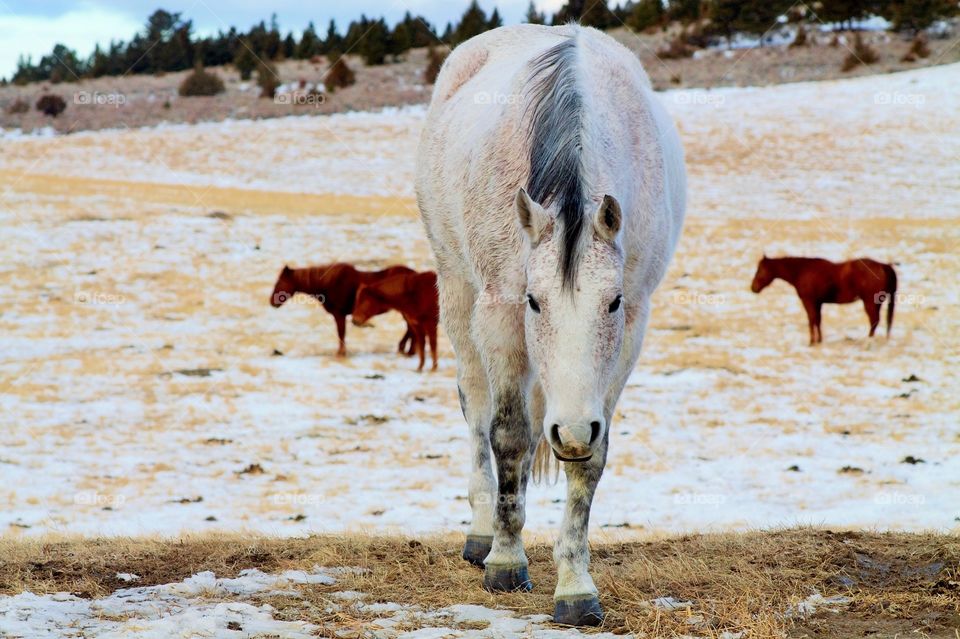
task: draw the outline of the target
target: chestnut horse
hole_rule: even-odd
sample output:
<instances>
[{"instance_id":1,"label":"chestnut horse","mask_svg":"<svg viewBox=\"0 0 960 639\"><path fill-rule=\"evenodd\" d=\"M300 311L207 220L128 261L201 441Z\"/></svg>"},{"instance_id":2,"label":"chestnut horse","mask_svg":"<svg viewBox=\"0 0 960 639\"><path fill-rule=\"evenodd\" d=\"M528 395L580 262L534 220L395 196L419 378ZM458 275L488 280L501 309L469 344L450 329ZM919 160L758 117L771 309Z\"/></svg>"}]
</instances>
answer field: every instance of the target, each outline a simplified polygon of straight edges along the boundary
<instances>
[{"instance_id":1,"label":"chestnut horse","mask_svg":"<svg viewBox=\"0 0 960 639\"><path fill-rule=\"evenodd\" d=\"M821 323L821 308L824 303L841 304L853 303L859 298L862 302L870 322L869 336L873 337L879 323L882 303L887 300L886 333L889 338L894 312L897 277L892 265L864 258L838 263L819 258L792 257L770 258L764 255L759 263L750 289L755 293L759 293L778 277L795 287L807 313L811 345L822 342Z\"/></svg>"},{"instance_id":2,"label":"chestnut horse","mask_svg":"<svg viewBox=\"0 0 960 639\"><path fill-rule=\"evenodd\" d=\"M285 265L276 282L270 301L273 307L278 308L298 292L315 298L335 318L339 341L337 356L346 356L345 338L346 316L353 312L357 291L362 285L400 274L415 272L411 269L400 265L373 272L360 271L350 264L344 263L336 263L327 265L295 269ZM409 339L411 351L413 347L413 333L408 324L408 329L398 345L399 352L403 353Z\"/></svg>"},{"instance_id":3,"label":"chestnut horse","mask_svg":"<svg viewBox=\"0 0 960 639\"><path fill-rule=\"evenodd\" d=\"M419 357L418 371L422 371L424 364L427 338L432 352L432 370L437 370L437 329L439 321L439 307L436 272L431 271L419 273L406 273L364 284L359 287L353 312L353 323L358 326L365 324L372 316L391 310L396 310L402 314L413 336L415 350Z\"/></svg>"}]
</instances>

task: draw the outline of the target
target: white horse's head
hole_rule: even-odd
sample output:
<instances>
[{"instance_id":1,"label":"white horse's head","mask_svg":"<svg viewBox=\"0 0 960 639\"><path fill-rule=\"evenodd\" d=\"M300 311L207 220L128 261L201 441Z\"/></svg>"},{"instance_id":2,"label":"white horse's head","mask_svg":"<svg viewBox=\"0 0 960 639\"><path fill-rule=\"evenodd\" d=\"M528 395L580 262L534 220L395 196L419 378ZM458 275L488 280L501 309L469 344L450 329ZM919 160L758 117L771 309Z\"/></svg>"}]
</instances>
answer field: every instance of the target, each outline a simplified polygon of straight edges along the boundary
<instances>
[{"instance_id":1,"label":"white horse's head","mask_svg":"<svg viewBox=\"0 0 960 639\"><path fill-rule=\"evenodd\" d=\"M623 257L618 240L621 223L621 209L613 196L605 196L591 219L586 219L572 258L575 262L573 272L562 267L565 240L563 232L555 232L555 217L521 189L516 199L519 220L530 239L531 248L526 267L527 276L526 341L532 364L545 396L544 434L559 459L566 461L584 461L592 456L595 447L606 435L605 399L621 352L625 322L623 295Z\"/></svg>"}]
</instances>

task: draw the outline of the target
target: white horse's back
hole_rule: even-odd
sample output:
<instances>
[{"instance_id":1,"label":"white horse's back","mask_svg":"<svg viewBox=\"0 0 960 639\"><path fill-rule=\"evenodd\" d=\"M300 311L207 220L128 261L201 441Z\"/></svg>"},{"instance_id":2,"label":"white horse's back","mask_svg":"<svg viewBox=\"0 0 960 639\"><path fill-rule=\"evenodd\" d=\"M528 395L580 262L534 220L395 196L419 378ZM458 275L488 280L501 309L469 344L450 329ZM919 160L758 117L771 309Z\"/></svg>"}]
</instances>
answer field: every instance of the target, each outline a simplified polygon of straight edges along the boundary
<instances>
[{"instance_id":1,"label":"white horse's back","mask_svg":"<svg viewBox=\"0 0 960 639\"><path fill-rule=\"evenodd\" d=\"M417 195L428 233L456 253L483 288L486 272L497 270L486 266L501 255L519 252L522 238L514 220L513 203L517 187L525 184L529 176L529 97L530 63L552 47L575 36L582 95L596 117L586 122L587 135L594 137L605 152L592 160L602 168L590 186L595 200L605 193L615 193L627 215L625 248L649 243L648 233L663 234L672 253L683 220L685 185L682 149L670 118L655 97L645 72L634 54L601 31L572 25L553 27L526 24L493 29L457 47L445 63L436 82L421 141L417 174ZM665 264L670 257L657 250L654 262ZM478 218L476 233L471 233L470 217ZM663 274L657 270L651 279L658 281ZM663 184L663 192L648 187ZM456 185L467 185L466 193Z\"/></svg>"}]
</instances>

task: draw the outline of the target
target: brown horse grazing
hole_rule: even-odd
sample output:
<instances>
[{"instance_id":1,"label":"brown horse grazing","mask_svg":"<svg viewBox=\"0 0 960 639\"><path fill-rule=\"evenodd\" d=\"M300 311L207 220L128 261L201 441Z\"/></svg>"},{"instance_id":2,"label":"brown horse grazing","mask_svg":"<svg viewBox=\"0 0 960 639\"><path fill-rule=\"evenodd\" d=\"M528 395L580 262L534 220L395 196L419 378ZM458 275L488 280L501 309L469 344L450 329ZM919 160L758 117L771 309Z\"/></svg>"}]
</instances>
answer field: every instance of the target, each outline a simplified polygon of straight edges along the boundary
<instances>
[{"instance_id":1,"label":"brown horse grazing","mask_svg":"<svg viewBox=\"0 0 960 639\"><path fill-rule=\"evenodd\" d=\"M778 277L794 286L805 308L808 318L811 345L822 342L821 324L821 306L826 303L845 304L861 299L870 322L869 336L873 337L880 320L881 304L887 300L886 332L889 338L894 312L897 277L892 265L864 258L838 263L819 258L790 257L770 258L764 255L759 263L750 289L755 293L759 293Z\"/></svg>"},{"instance_id":2,"label":"brown horse grazing","mask_svg":"<svg viewBox=\"0 0 960 639\"><path fill-rule=\"evenodd\" d=\"M347 263L334 263L334 264L295 269L285 265L278 278L271 296L271 305L276 308L281 306L298 292L316 298L326 311L334 316L339 339L338 356L346 356L345 338L346 316L353 312L357 291L363 285L401 274L410 274L416 272L404 266L393 266L383 270L372 272L364 272ZM403 353L408 342L412 353L414 346L414 334L409 325L398 346L398 350Z\"/></svg>"},{"instance_id":3,"label":"brown horse grazing","mask_svg":"<svg viewBox=\"0 0 960 639\"><path fill-rule=\"evenodd\" d=\"M419 356L418 372L423 370L426 348L425 343L428 338L432 356L432 370L437 370L437 330L439 319L439 305L436 273L432 271L427 272L399 275L363 285L359 288L353 313L353 322L357 325L363 325L375 314L389 310L397 310L402 314L413 333L416 351Z\"/></svg>"}]
</instances>

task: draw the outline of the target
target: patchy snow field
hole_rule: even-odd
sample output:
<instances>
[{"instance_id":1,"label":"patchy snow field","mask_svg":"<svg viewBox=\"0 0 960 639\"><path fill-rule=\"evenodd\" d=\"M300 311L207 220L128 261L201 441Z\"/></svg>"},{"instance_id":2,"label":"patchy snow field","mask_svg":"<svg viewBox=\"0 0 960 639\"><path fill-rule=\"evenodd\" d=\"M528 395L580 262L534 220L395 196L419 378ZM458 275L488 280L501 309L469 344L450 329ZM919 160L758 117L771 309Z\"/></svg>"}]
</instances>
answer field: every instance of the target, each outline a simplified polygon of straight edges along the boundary
<instances>
[{"instance_id":1,"label":"patchy snow field","mask_svg":"<svg viewBox=\"0 0 960 639\"><path fill-rule=\"evenodd\" d=\"M202 572L178 583L121 589L106 597L93 599L80 598L66 593L40 596L29 593L0 598L0 632L3 636L31 638L78 637L157 639L176 637L279 637L286 639L305 639L318 636L336 636L337 627L323 627L300 620L288 621L275 618L275 608L262 600L276 596L299 597L298 586L316 584L333 585L341 568L326 569L318 567L311 571L289 571L271 576L255 569L243 571L237 578L217 578L213 572ZM365 602L366 594L354 591L337 591L329 594L328 611L367 618L364 622L351 624L349 630L340 629L340 636L362 636L386 639L397 637L424 639L454 637L469 639L520 637L574 637L587 636L574 629L548 629L552 616L544 614L518 616L510 611L463 604L433 610L415 606L392 603ZM655 600L650 606L671 609L674 600ZM596 639L612 639L618 636L611 633L590 633Z\"/></svg>"},{"instance_id":2,"label":"patchy snow field","mask_svg":"<svg viewBox=\"0 0 960 639\"><path fill-rule=\"evenodd\" d=\"M446 340L438 373L415 374L415 363L394 353L402 328L398 316L380 317L375 329L348 328L349 359L336 360L334 321L311 303L267 304L273 281L283 264L303 265L347 259L367 268L399 262L426 269L432 263L412 198L413 156L423 109L99 132L52 138L13 137L0 141L0 294L0 526L7 535L60 532L100 535L246 529L281 535L357 529L415 532L461 528L467 518L467 436L456 398L454 360ZM766 88L663 93L683 135L689 167L690 215L675 261L658 295L643 355L618 408L610 456L592 516L596 541L640 533L730 529L810 523L847 527L956 530L960 516L960 310L956 282L960 267L960 65L950 65L894 75ZM823 345L809 349L805 318L792 290L781 282L755 297L748 287L762 251L842 259L863 255L898 263L900 290L892 338L867 341L867 320L860 306L826 307ZM561 519L561 484L531 488L527 521L531 533L550 533Z\"/></svg>"}]
</instances>

